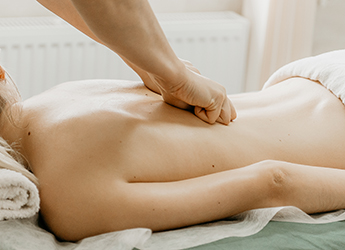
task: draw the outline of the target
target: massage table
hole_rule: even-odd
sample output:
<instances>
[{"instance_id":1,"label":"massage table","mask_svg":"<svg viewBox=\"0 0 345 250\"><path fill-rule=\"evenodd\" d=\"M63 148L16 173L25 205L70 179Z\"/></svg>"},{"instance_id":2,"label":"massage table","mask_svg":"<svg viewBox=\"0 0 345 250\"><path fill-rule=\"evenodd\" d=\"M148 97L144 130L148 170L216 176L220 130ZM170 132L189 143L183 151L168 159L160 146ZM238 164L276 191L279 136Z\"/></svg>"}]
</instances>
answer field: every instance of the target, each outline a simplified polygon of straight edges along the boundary
<instances>
[{"instance_id":1,"label":"massage table","mask_svg":"<svg viewBox=\"0 0 345 250\"><path fill-rule=\"evenodd\" d=\"M198 249L216 250L230 249L345 249L345 210L340 210L323 214L310 216L295 207L280 207L251 210L225 220L193 226L186 228L151 234L150 229L135 229L109 233L88 238L76 243L67 242L60 242L39 223L38 215L25 219L13 219L0 221L0 250L5 249L21 250L25 249L44 250L50 249L63 250L86 250L90 249L113 250L149 249L153 250ZM273 74L263 87L266 88L291 77L302 77L320 82L345 104L345 50L339 50L299 60L284 66ZM38 211L38 205L33 206L33 212ZM2 213L7 213L6 208Z\"/></svg>"}]
</instances>

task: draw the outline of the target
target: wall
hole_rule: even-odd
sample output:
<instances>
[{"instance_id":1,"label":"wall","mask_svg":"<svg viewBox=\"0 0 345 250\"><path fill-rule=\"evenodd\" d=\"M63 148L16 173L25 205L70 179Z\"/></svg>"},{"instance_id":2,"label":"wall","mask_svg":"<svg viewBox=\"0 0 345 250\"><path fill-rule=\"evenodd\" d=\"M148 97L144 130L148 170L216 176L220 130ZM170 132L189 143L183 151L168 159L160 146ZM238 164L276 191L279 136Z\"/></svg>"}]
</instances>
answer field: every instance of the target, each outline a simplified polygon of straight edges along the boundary
<instances>
[{"instance_id":1,"label":"wall","mask_svg":"<svg viewBox=\"0 0 345 250\"><path fill-rule=\"evenodd\" d=\"M277 69L290 62L311 55L313 44L313 33L317 4L317 0L247 0L243 0L243 15L251 21L251 29L248 54L247 69L247 75L245 91L253 91L261 89L263 85L267 80Z\"/></svg>"},{"instance_id":2,"label":"wall","mask_svg":"<svg viewBox=\"0 0 345 250\"><path fill-rule=\"evenodd\" d=\"M315 21L314 34L311 38L312 49L311 54L313 55L337 49L345 48L345 0L318 0ZM156 13L163 12L185 12L208 11L218 11L231 10L241 14L242 12L242 7L245 7L248 0L149 0L153 9ZM23 16L46 16L52 14L34 0L0 0L0 17ZM254 90L259 89L261 85L254 81L262 81L266 80L267 76L263 77L257 77L259 76L248 71L248 75L256 80L246 79L254 86L247 90ZM269 2L269 0L254 0L253 3L258 4L262 7L264 2ZM252 17L258 14L258 9L252 6L254 13L251 14ZM272 3L279 3L284 2L283 0L273 0ZM309 13L305 12L306 16L302 16L302 20L305 20ZM262 69L258 68L255 70L262 73ZM257 24L254 21L252 28ZM256 63L256 65L262 65L262 63ZM266 39L263 45L267 44ZM300 24L306 23L301 21ZM270 75L270 71L266 74Z\"/></svg>"},{"instance_id":3,"label":"wall","mask_svg":"<svg viewBox=\"0 0 345 250\"><path fill-rule=\"evenodd\" d=\"M312 54L314 55L318 54L332 50L339 49L345 49L345 0L322 0L317 9L315 24L314 35L314 41Z\"/></svg>"},{"instance_id":4,"label":"wall","mask_svg":"<svg viewBox=\"0 0 345 250\"><path fill-rule=\"evenodd\" d=\"M184 12L207 11L220 11L231 10L241 14L242 0L163 0L149 0L150 3L155 12L176 12L180 11Z\"/></svg>"},{"instance_id":5,"label":"wall","mask_svg":"<svg viewBox=\"0 0 345 250\"><path fill-rule=\"evenodd\" d=\"M39 3L34 0L0 0L0 17L11 17L32 16L44 16L51 15L49 11L42 7Z\"/></svg>"},{"instance_id":6,"label":"wall","mask_svg":"<svg viewBox=\"0 0 345 250\"><path fill-rule=\"evenodd\" d=\"M155 12L183 12L206 11L217 11L232 10L238 13L241 13L242 0L149 0L150 3ZM45 9L38 3L34 0L0 0L0 17L29 16L44 16L51 15L51 13Z\"/></svg>"},{"instance_id":7,"label":"wall","mask_svg":"<svg viewBox=\"0 0 345 250\"><path fill-rule=\"evenodd\" d=\"M319 0L319 5L317 11L315 23L314 39L313 54L317 54L334 49L345 48L345 0ZM232 10L241 14L242 0L149 0L155 12L174 12L181 11L185 12L202 11L213 11ZM34 0L0 0L0 17L25 16L42 16L53 15Z\"/></svg>"}]
</instances>

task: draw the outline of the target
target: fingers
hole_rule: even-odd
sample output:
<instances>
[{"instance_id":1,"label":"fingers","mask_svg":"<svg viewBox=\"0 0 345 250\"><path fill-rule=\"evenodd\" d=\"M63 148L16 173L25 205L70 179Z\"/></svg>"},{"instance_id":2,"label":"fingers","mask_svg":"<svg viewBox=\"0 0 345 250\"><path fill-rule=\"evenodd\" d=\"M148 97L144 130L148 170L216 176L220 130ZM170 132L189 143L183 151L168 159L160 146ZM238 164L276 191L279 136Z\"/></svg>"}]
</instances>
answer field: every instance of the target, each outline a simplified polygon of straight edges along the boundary
<instances>
[{"instance_id":1,"label":"fingers","mask_svg":"<svg viewBox=\"0 0 345 250\"><path fill-rule=\"evenodd\" d=\"M230 123L231 119L231 114L232 116L231 109L230 100L227 98L225 98L225 99L222 106L220 114L216 121L223 124L228 125Z\"/></svg>"},{"instance_id":2,"label":"fingers","mask_svg":"<svg viewBox=\"0 0 345 250\"><path fill-rule=\"evenodd\" d=\"M237 117L237 113L235 107L229 99L231 111L231 117L230 121L234 121Z\"/></svg>"},{"instance_id":3,"label":"fingers","mask_svg":"<svg viewBox=\"0 0 345 250\"><path fill-rule=\"evenodd\" d=\"M208 110L204 108L196 107L195 107L194 111L195 115L204 121L208 123L212 124L216 122L227 125L237 117L237 114L235 108L229 99L226 97L224 100L222 105L220 109Z\"/></svg>"},{"instance_id":4,"label":"fingers","mask_svg":"<svg viewBox=\"0 0 345 250\"><path fill-rule=\"evenodd\" d=\"M227 98L226 98L223 104L223 106L221 110L221 112L217 120L217 122L227 125L232 121L236 119L237 117L237 113L235 108L231 101Z\"/></svg>"},{"instance_id":5,"label":"fingers","mask_svg":"<svg viewBox=\"0 0 345 250\"><path fill-rule=\"evenodd\" d=\"M203 108L196 106L195 106L194 110L194 114L199 118L205 122L212 124L214 123L214 121L212 122L213 121L209 119L209 114L207 114L206 110Z\"/></svg>"},{"instance_id":6,"label":"fingers","mask_svg":"<svg viewBox=\"0 0 345 250\"><path fill-rule=\"evenodd\" d=\"M174 87L170 87L161 92L163 97L166 102L178 107L185 109L189 109L189 107L194 107L194 112L197 117L206 122L212 124L218 122L227 125L236 118L236 112L234 107L231 102L227 97L225 88L219 84L199 74L199 72L190 62L180 59L184 64L186 68L185 74L182 81L177 81L178 83ZM186 104L190 104L188 108Z\"/></svg>"}]
</instances>

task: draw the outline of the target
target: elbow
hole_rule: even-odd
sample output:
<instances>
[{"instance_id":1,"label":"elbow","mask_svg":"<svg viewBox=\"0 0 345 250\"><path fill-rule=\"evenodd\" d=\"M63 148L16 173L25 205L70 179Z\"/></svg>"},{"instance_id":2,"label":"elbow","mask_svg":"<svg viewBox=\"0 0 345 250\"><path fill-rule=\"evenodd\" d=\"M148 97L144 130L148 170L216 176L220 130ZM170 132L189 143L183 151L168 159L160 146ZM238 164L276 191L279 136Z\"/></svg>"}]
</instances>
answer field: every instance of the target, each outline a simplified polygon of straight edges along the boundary
<instances>
[{"instance_id":1,"label":"elbow","mask_svg":"<svg viewBox=\"0 0 345 250\"><path fill-rule=\"evenodd\" d=\"M259 179L262 182L265 190L263 200L264 201L262 207L270 207L285 206L289 205L289 198L292 193L293 182L292 177L289 172L288 166L283 162L275 161L268 160L270 161L264 161L259 163L260 165L258 169L257 167Z\"/></svg>"}]
</instances>

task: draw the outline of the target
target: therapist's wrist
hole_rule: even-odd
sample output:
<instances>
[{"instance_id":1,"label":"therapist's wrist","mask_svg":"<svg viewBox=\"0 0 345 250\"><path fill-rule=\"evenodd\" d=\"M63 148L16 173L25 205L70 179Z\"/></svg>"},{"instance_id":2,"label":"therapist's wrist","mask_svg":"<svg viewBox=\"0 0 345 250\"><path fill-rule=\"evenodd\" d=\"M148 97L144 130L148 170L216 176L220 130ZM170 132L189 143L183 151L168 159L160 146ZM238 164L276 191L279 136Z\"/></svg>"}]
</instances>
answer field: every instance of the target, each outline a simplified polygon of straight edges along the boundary
<instances>
[{"instance_id":1,"label":"therapist's wrist","mask_svg":"<svg viewBox=\"0 0 345 250\"><path fill-rule=\"evenodd\" d=\"M185 82L188 77L188 70L185 65L181 60L177 59L177 61L173 62L166 63L164 69L161 73L162 74L155 74L157 80L160 87L164 89L165 90L169 91L173 89L177 86L181 84L181 82Z\"/></svg>"}]
</instances>

